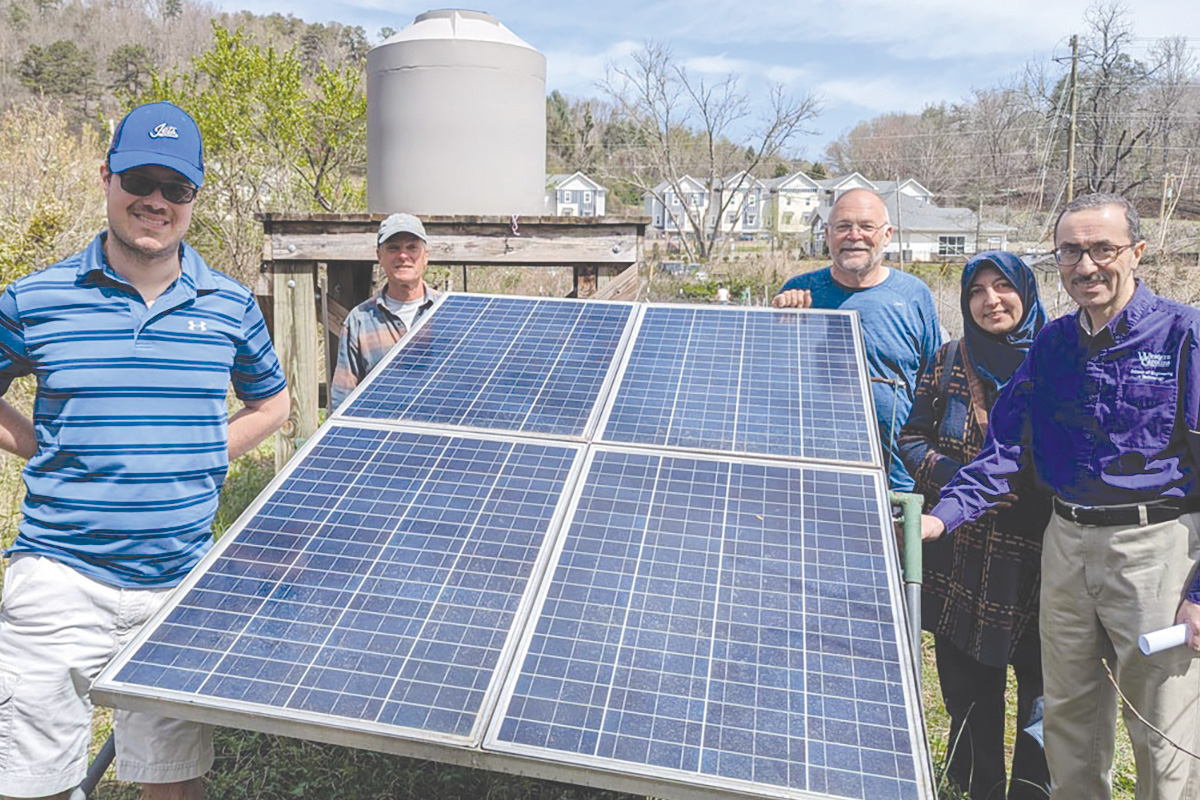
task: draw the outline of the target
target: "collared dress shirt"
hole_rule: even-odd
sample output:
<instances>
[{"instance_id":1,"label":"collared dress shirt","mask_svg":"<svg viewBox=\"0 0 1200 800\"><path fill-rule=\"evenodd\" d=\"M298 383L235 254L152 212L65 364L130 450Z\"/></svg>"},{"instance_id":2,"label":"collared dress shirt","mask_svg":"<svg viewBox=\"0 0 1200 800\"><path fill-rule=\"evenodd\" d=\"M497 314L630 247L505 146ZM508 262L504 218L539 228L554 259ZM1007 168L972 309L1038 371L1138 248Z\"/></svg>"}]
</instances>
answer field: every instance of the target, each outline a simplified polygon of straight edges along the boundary
<instances>
[{"instance_id":1,"label":"collared dress shirt","mask_svg":"<svg viewBox=\"0 0 1200 800\"><path fill-rule=\"evenodd\" d=\"M1200 448L1197 420L1200 409L1200 311L1157 295L1138 280L1133 298L1108 324L1091 336L1081 325L1078 311L1048 323L992 408L987 439L979 455L946 486L931 514L942 520L948 532L978 518L1014 487L1016 475L1027 468L1039 486L1070 503L1088 506L1132 504L1196 496ZM1193 601L1200 600L1200 572L1188 593Z\"/></svg>"}]
</instances>

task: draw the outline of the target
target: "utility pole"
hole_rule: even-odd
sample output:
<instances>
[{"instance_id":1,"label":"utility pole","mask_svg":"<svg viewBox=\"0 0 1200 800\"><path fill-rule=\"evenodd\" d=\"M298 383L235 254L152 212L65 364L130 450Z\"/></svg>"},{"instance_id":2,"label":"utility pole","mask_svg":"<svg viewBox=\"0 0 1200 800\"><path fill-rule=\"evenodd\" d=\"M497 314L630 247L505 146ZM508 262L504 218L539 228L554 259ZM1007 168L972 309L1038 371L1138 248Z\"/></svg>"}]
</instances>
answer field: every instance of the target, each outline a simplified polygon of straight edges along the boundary
<instances>
[{"instance_id":1,"label":"utility pole","mask_svg":"<svg viewBox=\"0 0 1200 800\"><path fill-rule=\"evenodd\" d=\"M978 196L976 236L974 252L979 253L982 249L981 245L982 233L983 194L981 189Z\"/></svg>"},{"instance_id":2,"label":"utility pole","mask_svg":"<svg viewBox=\"0 0 1200 800\"><path fill-rule=\"evenodd\" d=\"M1075 162L1075 151L1078 105L1078 35L1072 35L1071 40L1072 55L1070 77L1071 108L1070 112L1067 149L1067 181L1065 195L1068 204L1074 199Z\"/></svg>"},{"instance_id":3,"label":"utility pole","mask_svg":"<svg viewBox=\"0 0 1200 800\"><path fill-rule=\"evenodd\" d=\"M1162 254L1166 239L1166 220L1176 208L1174 203L1168 204L1168 200L1175 200L1175 175L1163 173L1163 196L1158 199L1158 252ZM1183 188L1181 180L1179 188Z\"/></svg>"},{"instance_id":4,"label":"utility pole","mask_svg":"<svg viewBox=\"0 0 1200 800\"><path fill-rule=\"evenodd\" d=\"M904 271L905 260L904 255L904 246L902 220L900 181L898 174L896 180L895 192L896 214L896 238L898 246L898 263L900 271Z\"/></svg>"},{"instance_id":5,"label":"utility pole","mask_svg":"<svg viewBox=\"0 0 1200 800\"><path fill-rule=\"evenodd\" d=\"M1162 186L1160 197L1160 205L1158 217L1158 225L1159 231L1158 246L1157 250L1161 252L1165 241L1166 229L1166 214L1167 198L1170 187L1171 175L1168 173L1163 173Z\"/></svg>"}]
</instances>

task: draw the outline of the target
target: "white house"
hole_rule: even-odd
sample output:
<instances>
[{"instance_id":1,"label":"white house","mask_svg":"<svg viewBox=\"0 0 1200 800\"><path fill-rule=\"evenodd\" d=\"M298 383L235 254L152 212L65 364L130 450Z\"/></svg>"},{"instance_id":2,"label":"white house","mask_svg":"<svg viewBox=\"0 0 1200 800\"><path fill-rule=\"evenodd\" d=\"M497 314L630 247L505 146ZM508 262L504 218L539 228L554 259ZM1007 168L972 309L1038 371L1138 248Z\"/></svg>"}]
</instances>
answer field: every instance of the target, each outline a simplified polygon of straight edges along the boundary
<instances>
[{"instance_id":1,"label":"white house","mask_svg":"<svg viewBox=\"0 0 1200 800\"><path fill-rule=\"evenodd\" d=\"M739 171L721 180L715 193L718 198L714 207L709 212L722 214L715 231L722 235L754 234L764 228L763 211L765 188L762 182L745 171ZM710 223L709 230L713 229Z\"/></svg>"},{"instance_id":2,"label":"white house","mask_svg":"<svg viewBox=\"0 0 1200 800\"><path fill-rule=\"evenodd\" d=\"M570 174L557 174L549 176L545 198L547 214L557 216L601 217L605 215L607 189L580 171Z\"/></svg>"},{"instance_id":3,"label":"white house","mask_svg":"<svg viewBox=\"0 0 1200 800\"><path fill-rule=\"evenodd\" d=\"M903 195L914 198L928 204L932 204L934 196L932 192L912 178L899 181L874 181L875 191L882 196L893 195L898 191Z\"/></svg>"},{"instance_id":4,"label":"white house","mask_svg":"<svg viewBox=\"0 0 1200 800\"><path fill-rule=\"evenodd\" d=\"M646 213L652 220L652 229L661 233L692 232L694 219L707 231L725 235L753 234L764 229L763 208L766 194L763 183L748 173L739 172L719 180L710 192L702 181L689 175L683 176L674 187L668 182L661 183L644 197ZM721 217L714 226L713 215L720 213Z\"/></svg>"},{"instance_id":5,"label":"white house","mask_svg":"<svg viewBox=\"0 0 1200 800\"><path fill-rule=\"evenodd\" d=\"M932 203L934 194L916 180L911 178L899 181L891 180L869 180L859 173L855 172L849 175L817 181L822 195L823 205L831 205L843 194L852 189L865 188L884 196L896 193L898 187L900 193L927 203Z\"/></svg>"},{"instance_id":6,"label":"white house","mask_svg":"<svg viewBox=\"0 0 1200 800\"><path fill-rule=\"evenodd\" d=\"M801 172L762 181L764 192L764 228L780 235L807 233L812 213L820 206L824 193L818 182Z\"/></svg>"},{"instance_id":7,"label":"white house","mask_svg":"<svg viewBox=\"0 0 1200 800\"><path fill-rule=\"evenodd\" d=\"M878 191L877 185L856 171L848 175L816 181L822 190L822 205L832 205L840 195L853 189L868 189L872 191Z\"/></svg>"}]
</instances>

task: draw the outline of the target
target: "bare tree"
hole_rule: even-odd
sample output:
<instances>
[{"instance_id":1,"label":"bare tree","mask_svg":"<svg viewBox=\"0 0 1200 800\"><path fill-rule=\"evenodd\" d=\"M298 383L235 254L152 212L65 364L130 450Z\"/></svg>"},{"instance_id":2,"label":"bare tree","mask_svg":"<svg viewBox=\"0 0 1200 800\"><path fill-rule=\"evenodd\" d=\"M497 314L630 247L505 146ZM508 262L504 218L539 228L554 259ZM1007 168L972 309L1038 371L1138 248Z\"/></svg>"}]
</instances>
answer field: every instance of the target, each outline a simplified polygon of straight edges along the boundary
<instances>
[{"instance_id":1,"label":"bare tree","mask_svg":"<svg viewBox=\"0 0 1200 800\"><path fill-rule=\"evenodd\" d=\"M733 205L746 202L745 189L757 167L780 154L819 112L819 100L812 94L792 98L780 85L772 85L765 110L756 122L748 121L753 109L735 74L713 81L690 74L666 45L648 42L623 65L611 65L600 87L614 104L618 120L632 126L632 135L624 153L614 153L608 167L615 167L644 194L656 198L679 230L692 233L682 240L688 258L705 259L722 244L718 235L722 218ZM685 175L700 182L710 202L703 204L666 202L668 194L680 199L692 194L685 185Z\"/></svg>"},{"instance_id":2,"label":"bare tree","mask_svg":"<svg viewBox=\"0 0 1200 800\"><path fill-rule=\"evenodd\" d=\"M1138 113L1140 91L1146 86L1148 75L1147 67L1128 53L1134 38L1129 9L1122 3L1111 0L1091 5L1084 16L1090 30L1081 41L1079 60L1079 109L1078 140L1083 151L1081 179L1089 192L1106 191L1126 193L1145 182L1147 175L1133 166L1139 145L1149 136L1150 128L1144 116Z\"/></svg>"},{"instance_id":3,"label":"bare tree","mask_svg":"<svg viewBox=\"0 0 1200 800\"><path fill-rule=\"evenodd\" d=\"M920 114L887 113L858 124L826 148L826 158L842 173L857 171L869 179L914 178L938 194L957 194L961 183L963 118L961 108L930 106Z\"/></svg>"},{"instance_id":4,"label":"bare tree","mask_svg":"<svg viewBox=\"0 0 1200 800\"><path fill-rule=\"evenodd\" d=\"M1032 186L1040 119L1038 113L1026 103L1026 95L1018 85L1009 85L974 91L973 102L966 111L970 121L969 126L972 132L971 144L970 174L974 176L978 191L993 195Z\"/></svg>"},{"instance_id":5,"label":"bare tree","mask_svg":"<svg viewBox=\"0 0 1200 800\"><path fill-rule=\"evenodd\" d=\"M1164 175L1171 171L1173 141L1182 139L1181 128L1185 127L1188 115L1187 101L1190 95L1195 95L1193 84L1197 76L1196 62L1185 36L1175 36L1158 40L1150 50L1153 66L1146 95L1146 107L1150 117L1150 147L1158 150L1160 172Z\"/></svg>"}]
</instances>

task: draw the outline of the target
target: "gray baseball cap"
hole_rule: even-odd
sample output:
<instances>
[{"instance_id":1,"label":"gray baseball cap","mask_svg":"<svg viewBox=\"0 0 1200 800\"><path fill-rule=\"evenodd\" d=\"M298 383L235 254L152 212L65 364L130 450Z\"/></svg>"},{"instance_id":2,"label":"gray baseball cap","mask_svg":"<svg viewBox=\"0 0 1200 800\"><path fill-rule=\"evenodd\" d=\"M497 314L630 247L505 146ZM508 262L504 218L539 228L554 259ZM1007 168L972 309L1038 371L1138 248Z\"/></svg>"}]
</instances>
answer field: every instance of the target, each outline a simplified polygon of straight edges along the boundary
<instances>
[{"instance_id":1,"label":"gray baseball cap","mask_svg":"<svg viewBox=\"0 0 1200 800\"><path fill-rule=\"evenodd\" d=\"M377 244L382 244L395 235L402 233L406 233L416 237L427 243L428 241L425 229L420 219L413 215L405 213L397 213L389 216L381 222L377 239Z\"/></svg>"}]
</instances>

